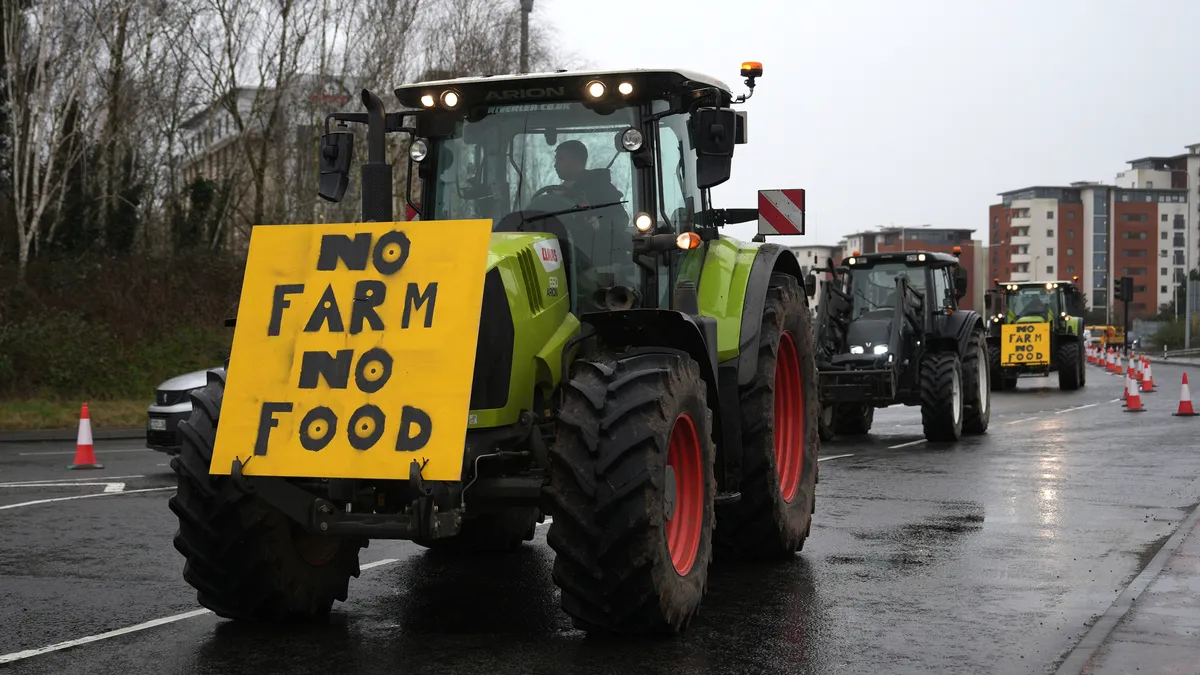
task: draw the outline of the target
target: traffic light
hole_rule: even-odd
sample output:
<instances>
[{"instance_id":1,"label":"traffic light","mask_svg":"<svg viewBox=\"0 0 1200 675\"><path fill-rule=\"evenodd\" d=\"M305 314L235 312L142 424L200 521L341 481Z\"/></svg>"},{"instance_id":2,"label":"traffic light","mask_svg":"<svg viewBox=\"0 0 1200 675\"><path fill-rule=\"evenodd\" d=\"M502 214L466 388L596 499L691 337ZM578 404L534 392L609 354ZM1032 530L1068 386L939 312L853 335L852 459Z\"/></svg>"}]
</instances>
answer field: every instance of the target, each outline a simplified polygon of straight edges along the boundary
<instances>
[{"instance_id":1,"label":"traffic light","mask_svg":"<svg viewBox=\"0 0 1200 675\"><path fill-rule=\"evenodd\" d=\"M1114 280L1114 300L1129 302L1133 300L1134 292L1132 277L1124 276Z\"/></svg>"}]
</instances>

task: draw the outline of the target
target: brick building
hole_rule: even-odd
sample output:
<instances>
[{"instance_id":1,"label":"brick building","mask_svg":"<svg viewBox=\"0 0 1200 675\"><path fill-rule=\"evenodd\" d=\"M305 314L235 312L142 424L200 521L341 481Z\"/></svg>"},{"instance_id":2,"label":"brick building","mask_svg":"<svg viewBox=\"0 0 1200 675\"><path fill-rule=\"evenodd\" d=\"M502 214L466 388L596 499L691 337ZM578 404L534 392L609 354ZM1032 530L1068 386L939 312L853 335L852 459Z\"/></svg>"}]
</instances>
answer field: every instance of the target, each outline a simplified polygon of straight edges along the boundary
<instances>
[{"instance_id":1,"label":"brick building","mask_svg":"<svg viewBox=\"0 0 1200 675\"><path fill-rule=\"evenodd\" d=\"M1135 297L1129 308L1131 318L1153 317L1161 305L1171 302L1178 285L1184 282L1189 262L1197 261L1200 236L1191 236L1189 257L1188 230L1197 226L1195 176L1200 177L1200 144L1188 147L1188 153L1171 157L1148 157L1129 162L1130 168L1118 174L1113 184L1079 182L1064 186L1036 186L1000 193L1001 203L989 206L989 277L1017 281L1079 278L1080 286L1088 291L1088 306L1097 314L1103 310L1106 323L1119 318L1124 308L1111 302L1112 280L1124 276L1133 277Z\"/></svg>"}]
</instances>

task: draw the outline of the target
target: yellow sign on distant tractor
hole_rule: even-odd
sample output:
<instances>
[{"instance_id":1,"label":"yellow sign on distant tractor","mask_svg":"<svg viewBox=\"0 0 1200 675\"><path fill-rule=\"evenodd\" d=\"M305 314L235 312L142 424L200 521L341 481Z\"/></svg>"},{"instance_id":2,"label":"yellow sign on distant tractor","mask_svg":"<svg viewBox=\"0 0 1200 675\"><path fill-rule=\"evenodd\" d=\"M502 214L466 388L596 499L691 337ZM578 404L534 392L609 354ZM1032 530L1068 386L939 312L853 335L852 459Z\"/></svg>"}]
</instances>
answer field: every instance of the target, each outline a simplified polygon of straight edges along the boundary
<instances>
[{"instance_id":1,"label":"yellow sign on distant tractor","mask_svg":"<svg viewBox=\"0 0 1200 675\"><path fill-rule=\"evenodd\" d=\"M1001 366L1036 365L1050 365L1050 324L1045 322L1027 322L1001 325Z\"/></svg>"},{"instance_id":2,"label":"yellow sign on distant tractor","mask_svg":"<svg viewBox=\"0 0 1200 675\"><path fill-rule=\"evenodd\" d=\"M460 481L491 224L488 220L264 226L253 230L230 360L229 372L210 473L229 475L235 458L241 461L246 476L408 479L412 460L421 464L424 479Z\"/></svg>"}]
</instances>

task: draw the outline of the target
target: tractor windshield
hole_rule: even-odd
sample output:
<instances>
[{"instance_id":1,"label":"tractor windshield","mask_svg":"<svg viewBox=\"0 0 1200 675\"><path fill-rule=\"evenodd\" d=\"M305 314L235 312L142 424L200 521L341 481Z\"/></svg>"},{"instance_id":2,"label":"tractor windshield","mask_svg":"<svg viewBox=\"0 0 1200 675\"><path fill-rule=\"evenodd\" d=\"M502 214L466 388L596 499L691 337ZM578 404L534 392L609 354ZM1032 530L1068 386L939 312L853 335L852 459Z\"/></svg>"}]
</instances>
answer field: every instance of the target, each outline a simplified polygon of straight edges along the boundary
<instances>
[{"instance_id":1,"label":"tractor windshield","mask_svg":"<svg viewBox=\"0 0 1200 675\"><path fill-rule=\"evenodd\" d=\"M1060 310L1056 292L1041 285L1034 286L1020 286L1015 290L1006 291L1005 301L1006 309L1006 321L1013 322L1022 320L1029 321L1038 320L1051 321Z\"/></svg>"},{"instance_id":2,"label":"tractor windshield","mask_svg":"<svg viewBox=\"0 0 1200 675\"><path fill-rule=\"evenodd\" d=\"M907 277L909 286L920 293L925 293L925 269L920 267L910 267L901 263L882 263L870 268L855 269L850 272L850 292L853 298L852 320L856 320L870 314L874 316L890 316L896 305L896 277L902 275ZM886 310L885 315L873 314Z\"/></svg>"},{"instance_id":3,"label":"tractor windshield","mask_svg":"<svg viewBox=\"0 0 1200 675\"><path fill-rule=\"evenodd\" d=\"M623 107L604 115L576 102L489 106L485 116L461 121L450 135L436 140L436 174L430 219L492 219L498 231L531 231L556 233L563 241L571 289L580 310L599 309L593 300L599 290L616 285L640 289L640 273L632 254L632 218L636 195L631 154L621 149L621 134L637 124L637 108Z\"/></svg>"}]
</instances>

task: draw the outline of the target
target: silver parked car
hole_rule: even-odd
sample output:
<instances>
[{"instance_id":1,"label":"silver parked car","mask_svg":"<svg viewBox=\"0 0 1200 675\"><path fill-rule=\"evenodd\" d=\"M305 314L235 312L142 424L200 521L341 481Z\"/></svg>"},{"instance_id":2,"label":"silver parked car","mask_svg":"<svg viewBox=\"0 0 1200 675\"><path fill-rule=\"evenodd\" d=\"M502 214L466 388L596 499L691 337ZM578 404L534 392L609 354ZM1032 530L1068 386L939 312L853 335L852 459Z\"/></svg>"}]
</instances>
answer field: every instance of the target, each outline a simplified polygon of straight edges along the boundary
<instances>
[{"instance_id":1,"label":"silver parked car","mask_svg":"<svg viewBox=\"0 0 1200 675\"><path fill-rule=\"evenodd\" d=\"M199 370L166 380L157 387L154 402L147 408L148 418L146 434L148 448L173 455L178 454L181 444L178 429L179 423L189 417L192 410L190 392L203 388L207 383L207 370Z\"/></svg>"}]
</instances>

